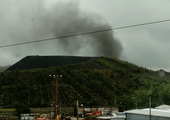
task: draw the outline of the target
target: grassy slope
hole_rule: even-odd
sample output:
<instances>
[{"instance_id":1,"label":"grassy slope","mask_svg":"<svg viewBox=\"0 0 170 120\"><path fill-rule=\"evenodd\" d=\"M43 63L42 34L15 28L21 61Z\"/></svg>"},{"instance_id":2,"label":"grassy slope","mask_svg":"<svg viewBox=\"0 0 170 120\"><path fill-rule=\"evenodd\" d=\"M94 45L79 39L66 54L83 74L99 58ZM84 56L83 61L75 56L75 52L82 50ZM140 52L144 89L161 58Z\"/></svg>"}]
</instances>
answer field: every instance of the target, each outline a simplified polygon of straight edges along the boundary
<instances>
[{"instance_id":1,"label":"grassy slope","mask_svg":"<svg viewBox=\"0 0 170 120\"><path fill-rule=\"evenodd\" d=\"M66 65L57 67L42 69L36 69L20 71L20 70L9 72L4 72L0 74L0 79L2 88L1 95L1 102L3 106L13 107L17 103L22 103L26 104L31 107L38 107L50 106L51 102L51 89L50 85L52 80L49 78L49 74L61 74L64 76L60 80L59 85L60 93L59 91L61 101L63 106L74 106L77 99L82 103L88 106L105 105L110 105L114 106L116 101L116 106L123 110L131 109L135 108L135 101L136 99L138 103L138 107L141 108L148 107L148 96L151 94L153 97L153 106L156 106L164 102L168 103L168 93L170 93L169 86L168 77L169 79L169 73L165 73L165 76L161 77L159 76L159 72L155 72L123 61L118 60L118 59L102 57L102 58L95 61L71 65ZM160 90L166 91L166 94L161 94ZM135 96L135 100L131 98ZM14 94L13 91L17 91Z\"/></svg>"}]
</instances>

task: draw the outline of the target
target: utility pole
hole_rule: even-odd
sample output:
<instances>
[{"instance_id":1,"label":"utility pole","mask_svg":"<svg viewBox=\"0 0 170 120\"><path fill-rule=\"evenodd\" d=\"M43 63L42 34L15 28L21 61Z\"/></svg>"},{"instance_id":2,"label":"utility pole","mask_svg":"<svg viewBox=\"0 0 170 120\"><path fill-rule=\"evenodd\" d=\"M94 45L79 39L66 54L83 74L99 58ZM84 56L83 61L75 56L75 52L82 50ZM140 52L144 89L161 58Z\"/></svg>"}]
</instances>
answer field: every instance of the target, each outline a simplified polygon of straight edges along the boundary
<instances>
[{"instance_id":1,"label":"utility pole","mask_svg":"<svg viewBox=\"0 0 170 120\"><path fill-rule=\"evenodd\" d=\"M60 102L60 106L59 104L60 107L59 114L61 114L61 99Z\"/></svg>"},{"instance_id":2,"label":"utility pole","mask_svg":"<svg viewBox=\"0 0 170 120\"><path fill-rule=\"evenodd\" d=\"M149 102L150 114L150 120L151 120L151 96L149 96Z\"/></svg>"},{"instance_id":3,"label":"utility pole","mask_svg":"<svg viewBox=\"0 0 170 120\"><path fill-rule=\"evenodd\" d=\"M54 111L54 120L56 119L56 115L58 114L58 110L57 112L56 107L58 107L57 104L58 106L57 102L58 104L58 98L57 100L58 94L56 93L58 93L57 89L58 91L57 86L58 79L54 74L53 79L53 99L54 105L53 103Z\"/></svg>"},{"instance_id":4,"label":"utility pole","mask_svg":"<svg viewBox=\"0 0 170 120\"><path fill-rule=\"evenodd\" d=\"M79 120L79 108L78 99L77 102L77 120Z\"/></svg>"},{"instance_id":5,"label":"utility pole","mask_svg":"<svg viewBox=\"0 0 170 120\"><path fill-rule=\"evenodd\" d=\"M115 112L116 110L116 97L115 99Z\"/></svg>"},{"instance_id":6,"label":"utility pole","mask_svg":"<svg viewBox=\"0 0 170 120\"><path fill-rule=\"evenodd\" d=\"M137 109L137 99L134 97L131 98L134 99L134 100L136 103L135 102L136 108Z\"/></svg>"},{"instance_id":7,"label":"utility pole","mask_svg":"<svg viewBox=\"0 0 170 120\"><path fill-rule=\"evenodd\" d=\"M59 93L58 89L59 87L58 82L60 77L62 77L62 75L58 76L57 74L57 76L53 75L52 91L53 106L54 108L54 120L56 119L56 117L59 113L59 94L57 93ZM50 75L49 75L50 77L52 76Z\"/></svg>"}]
</instances>

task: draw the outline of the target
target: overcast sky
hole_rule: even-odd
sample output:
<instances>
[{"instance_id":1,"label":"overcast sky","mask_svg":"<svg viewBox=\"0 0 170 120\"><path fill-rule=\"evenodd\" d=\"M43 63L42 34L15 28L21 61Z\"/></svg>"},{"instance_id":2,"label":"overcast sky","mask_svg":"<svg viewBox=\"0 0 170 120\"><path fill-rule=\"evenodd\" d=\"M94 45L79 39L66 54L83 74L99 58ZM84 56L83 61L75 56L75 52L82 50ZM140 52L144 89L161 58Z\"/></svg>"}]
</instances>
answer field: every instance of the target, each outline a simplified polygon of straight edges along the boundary
<instances>
[{"instance_id":1,"label":"overcast sky","mask_svg":"<svg viewBox=\"0 0 170 120\"><path fill-rule=\"evenodd\" d=\"M71 34L84 32L93 30L97 30L107 28L114 28L131 25L162 20L169 19L170 4L170 0L70 0L55 0L23 0L0 0L0 45L5 45L36 40ZM155 24L130 28L115 30L108 34L108 36L113 35L113 38L107 37L102 39L97 43L92 42L92 39L96 39L100 37L90 36L86 37L81 36L74 38L66 39L67 42L59 41L52 41L8 47L4 48L0 48L0 66L11 65L28 55L63 55L100 56L100 53L96 52L100 48L105 49L101 55L104 56L107 52L118 58L140 66L155 70L163 69L170 72L170 57L169 53L170 49L170 35L169 31L170 22L165 22L163 23ZM112 49L116 48L116 52L109 53L109 50L104 48ZM112 39L106 43L102 42L103 39ZM75 42L70 42L71 40L75 40ZM99 48L95 47L98 45ZM113 44L115 45L108 45Z\"/></svg>"}]
</instances>

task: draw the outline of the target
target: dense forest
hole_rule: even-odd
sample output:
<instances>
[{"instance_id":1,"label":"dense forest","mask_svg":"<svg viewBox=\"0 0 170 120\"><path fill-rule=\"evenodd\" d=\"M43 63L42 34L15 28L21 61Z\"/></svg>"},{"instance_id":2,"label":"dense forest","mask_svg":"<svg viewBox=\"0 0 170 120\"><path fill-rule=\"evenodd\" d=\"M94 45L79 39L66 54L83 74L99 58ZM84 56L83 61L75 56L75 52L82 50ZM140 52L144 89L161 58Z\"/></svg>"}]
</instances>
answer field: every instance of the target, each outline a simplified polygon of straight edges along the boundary
<instances>
[{"instance_id":1,"label":"dense forest","mask_svg":"<svg viewBox=\"0 0 170 120\"><path fill-rule=\"evenodd\" d=\"M14 107L19 104L25 105L29 107L46 107L51 106L52 100L52 86L53 78L48 75L62 75L58 82L59 96L62 106L76 106L76 100L78 100L86 106L97 106L101 105L108 106L114 106L119 107L120 111L138 108L146 108L150 105L148 103L150 95L152 98L152 108L162 104L170 104L170 84L169 80L170 76L170 73L166 72L162 70L157 71L153 71L130 63L113 58L101 57L102 58L88 62L84 62L77 64L69 64L60 66L45 68L39 68L27 70L21 70L5 71L0 73L0 103L3 108L10 108Z\"/></svg>"}]
</instances>

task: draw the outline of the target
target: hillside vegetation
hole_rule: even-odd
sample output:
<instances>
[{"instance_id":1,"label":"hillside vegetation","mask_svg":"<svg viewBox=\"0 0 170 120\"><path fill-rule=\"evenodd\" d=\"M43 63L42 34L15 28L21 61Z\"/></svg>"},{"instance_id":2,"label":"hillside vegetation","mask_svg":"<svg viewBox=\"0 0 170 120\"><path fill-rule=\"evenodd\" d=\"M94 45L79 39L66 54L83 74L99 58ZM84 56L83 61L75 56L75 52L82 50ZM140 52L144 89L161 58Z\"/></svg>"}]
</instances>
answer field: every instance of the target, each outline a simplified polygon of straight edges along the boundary
<instances>
[{"instance_id":1,"label":"hillside vegetation","mask_svg":"<svg viewBox=\"0 0 170 120\"><path fill-rule=\"evenodd\" d=\"M9 65L7 66L0 66L0 72L2 72L9 68L11 66Z\"/></svg>"},{"instance_id":2,"label":"hillside vegetation","mask_svg":"<svg viewBox=\"0 0 170 120\"><path fill-rule=\"evenodd\" d=\"M28 70L23 70L7 71L0 73L0 102L3 108L7 108L14 107L18 104L22 104L26 105L30 107L47 107L51 106L52 100L52 84L53 78L48 75L62 75L59 81L59 97L61 101L62 106L76 106L76 100L78 100L86 106L97 106L101 105L114 106L119 107L120 111L137 108L145 108L149 106L148 99L150 94L152 98L152 107L158 106L163 103L170 104L170 84L169 82L170 74L162 70L158 71L154 71L135 65L131 64L127 62L112 58L100 57L102 58L88 62L84 62L77 64L71 64L58 66L54 67L34 69Z\"/></svg>"}]
</instances>

